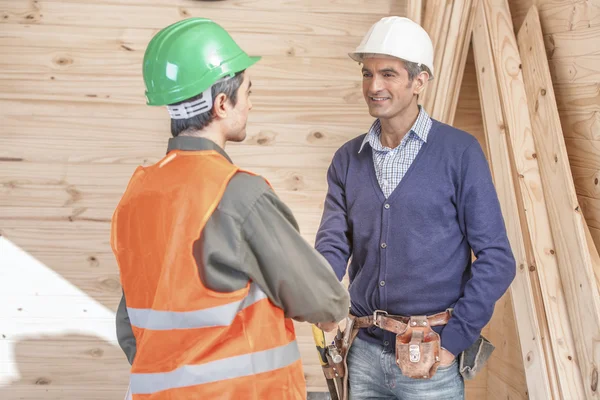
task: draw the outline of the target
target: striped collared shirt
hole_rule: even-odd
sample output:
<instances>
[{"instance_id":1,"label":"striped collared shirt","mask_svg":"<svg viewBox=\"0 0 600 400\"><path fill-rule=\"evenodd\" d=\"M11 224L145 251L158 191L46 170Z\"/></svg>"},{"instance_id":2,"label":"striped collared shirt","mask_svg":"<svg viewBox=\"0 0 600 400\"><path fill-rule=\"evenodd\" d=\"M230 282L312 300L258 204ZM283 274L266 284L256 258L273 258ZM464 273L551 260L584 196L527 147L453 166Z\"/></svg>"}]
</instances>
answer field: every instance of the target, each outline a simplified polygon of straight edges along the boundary
<instances>
[{"instance_id":1,"label":"striped collared shirt","mask_svg":"<svg viewBox=\"0 0 600 400\"><path fill-rule=\"evenodd\" d=\"M367 142L372 147L374 166L377 178L382 191L385 197L388 198L400 182L416 157L423 144L427 142L427 138L432 125L431 119L427 112L419 105L419 114L411 129L402 140L399 146L393 149L383 146L380 139L381 131L381 124L378 118L373 124L364 139L359 150L359 154Z\"/></svg>"}]
</instances>

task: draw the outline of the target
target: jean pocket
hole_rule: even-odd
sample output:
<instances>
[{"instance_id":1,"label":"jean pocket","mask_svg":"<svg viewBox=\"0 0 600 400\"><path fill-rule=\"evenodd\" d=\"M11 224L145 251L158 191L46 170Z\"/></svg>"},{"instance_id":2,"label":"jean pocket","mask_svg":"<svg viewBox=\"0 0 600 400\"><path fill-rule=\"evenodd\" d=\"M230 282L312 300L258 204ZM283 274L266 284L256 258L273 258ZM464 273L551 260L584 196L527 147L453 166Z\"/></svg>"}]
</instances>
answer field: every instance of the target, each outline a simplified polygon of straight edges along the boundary
<instances>
[{"instance_id":1,"label":"jean pocket","mask_svg":"<svg viewBox=\"0 0 600 400\"><path fill-rule=\"evenodd\" d=\"M455 368L458 361L457 362L457 357L455 357L451 364L447 365L441 365L441 363L437 369L437 371L442 371L447 370L453 368Z\"/></svg>"}]
</instances>

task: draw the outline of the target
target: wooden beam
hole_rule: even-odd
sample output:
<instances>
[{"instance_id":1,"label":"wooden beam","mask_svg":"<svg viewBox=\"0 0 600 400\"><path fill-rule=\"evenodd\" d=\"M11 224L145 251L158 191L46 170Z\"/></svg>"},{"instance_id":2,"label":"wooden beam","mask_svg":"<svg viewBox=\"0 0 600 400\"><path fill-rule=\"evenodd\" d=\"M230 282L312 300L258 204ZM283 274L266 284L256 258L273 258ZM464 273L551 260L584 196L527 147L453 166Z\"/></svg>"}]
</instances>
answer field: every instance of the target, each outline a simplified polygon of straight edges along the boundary
<instances>
[{"instance_id":1,"label":"wooden beam","mask_svg":"<svg viewBox=\"0 0 600 400\"><path fill-rule=\"evenodd\" d=\"M532 6L518 34L518 42L520 50L529 109L541 175L559 267L573 331L580 366L588 400L600 398L598 390L598 376L600 364L600 347L597 342L600 337L600 294L595 278L595 269L600 270L600 263L596 266L597 254L595 246L590 248L586 236L586 223L578 204L562 131L543 42L543 37L537 8Z\"/></svg>"},{"instance_id":2,"label":"wooden beam","mask_svg":"<svg viewBox=\"0 0 600 400\"><path fill-rule=\"evenodd\" d=\"M462 59L462 55L461 51L464 35L469 34L473 31L466 29L472 28L472 23L469 27L470 18L466 24L462 19L465 10L470 10L473 0L457 0L452 3L451 16L449 23L447 36L445 40L444 52L440 67L436 71L438 83L436 89L435 100L431 108L427 110L433 118L446 123L451 123L449 116L446 111L447 105L450 101L448 97L453 95L452 91L456 92L461 85L453 86L453 76L456 72L453 69L456 59ZM463 58L466 60L466 50Z\"/></svg>"},{"instance_id":3,"label":"wooden beam","mask_svg":"<svg viewBox=\"0 0 600 400\"><path fill-rule=\"evenodd\" d=\"M458 39L459 39L452 63L452 69L451 78L449 84L449 93L445 96L446 102L444 109L444 117L448 124L453 124L455 116L458 100L459 92L455 89L461 87L472 33L476 9L478 8L479 0L473 0L469 3L462 10L460 18L461 24Z\"/></svg>"},{"instance_id":4,"label":"wooden beam","mask_svg":"<svg viewBox=\"0 0 600 400\"><path fill-rule=\"evenodd\" d=\"M430 0L426 2L423 19L423 27L428 33L432 41L434 49L434 79L429 82L426 89L421 95L419 101L429 113L433 108L438 86L441 82L439 76L438 78L445 52L450 19L452 12L452 2L444 0Z\"/></svg>"},{"instance_id":5,"label":"wooden beam","mask_svg":"<svg viewBox=\"0 0 600 400\"><path fill-rule=\"evenodd\" d=\"M422 0L407 0L407 17L415 22L420 25L422 24L422 20L423 2Z\"/></svg>"},{"instance_id":6,"label":"wooden beam","mask_svg":"<svg viewBox=\"0 0 600 400\"><path fill-rule=\"evenodd\" d=\"M528 260L521 223L519 217L520 213L516 197L504 119L498 91L498 83L491 48L488 26L482 6L477 8L472 38L486 139L490 164L505 221L510 242L517 264L517 274L510 288L521 348L521 359L525 368L525 372L529 394L532 399L547 399L558 398L554 364L552 353L546 355L551 357L547 363L542 340L542 331L548 327L540 325L536 310L535 295L530 277L529 266L533 264L533 260Z\"/></svg>"},{"instance_id":7,"label":"wooden beam","mask_svg":"<svg viewBox=\"0 0 600 400\"><path fill-rule=\"evenodd\" d=\"M556 377L562 394L568 398L584 398L584 388L578 364L572 360L576 359L575 347L567 312L565 295L562 289L546 205L537 160L534 156L535 152L525 90L520 69L520 57L507 1L503 0L483 1L486 20L490 30L491 47L498 80L499 93L509 140L509 146L518 184L516 188L518 200L522 202L520 209L526 210L525 217L528 235L531 241L535 263L529 267L537 271L546 314L556 369Z\"/></svg>"}]
</instances>

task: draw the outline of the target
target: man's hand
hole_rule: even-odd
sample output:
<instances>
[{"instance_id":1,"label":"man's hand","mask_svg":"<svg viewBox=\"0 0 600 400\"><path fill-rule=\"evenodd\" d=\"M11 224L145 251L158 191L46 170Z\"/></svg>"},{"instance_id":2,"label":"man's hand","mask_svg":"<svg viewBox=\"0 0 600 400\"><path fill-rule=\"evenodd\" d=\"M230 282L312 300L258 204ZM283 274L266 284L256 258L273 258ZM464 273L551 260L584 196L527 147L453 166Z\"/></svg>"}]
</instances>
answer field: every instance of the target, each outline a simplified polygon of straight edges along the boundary
<instances>
[{"instance_id":1,"label":"man's hand","mask_svg":"<svg viewBox=\"0 0 600 400\"><path fill-rule=\"evenodd\" d=\"M442 367L451 365L455 358L455 356L447 350L446 349L442 347L441 349L440 356L440 366Z\"/></svg>"},{"instance_id":2,"label":"man's hand","mask_svg":"<svg viewBox=\"0 0 600 400\"><path fill-rule=\"evenodd\" d=\"M330 332L334 330L338 327L338 322L327 322L325 323L317 323L316 326L321 329L325 332Z\"/></svg>"}]
</instances>

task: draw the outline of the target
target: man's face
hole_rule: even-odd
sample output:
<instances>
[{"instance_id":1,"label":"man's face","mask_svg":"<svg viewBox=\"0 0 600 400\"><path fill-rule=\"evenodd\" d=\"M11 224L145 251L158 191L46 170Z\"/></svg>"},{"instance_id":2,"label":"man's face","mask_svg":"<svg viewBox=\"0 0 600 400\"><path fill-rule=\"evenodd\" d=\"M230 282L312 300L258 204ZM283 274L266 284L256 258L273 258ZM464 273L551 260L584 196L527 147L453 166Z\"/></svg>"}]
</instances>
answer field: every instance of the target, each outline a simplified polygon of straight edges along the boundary
<instances>
[{"instance_id":1,"label":"man's face","mask_svg":"<svg viewBox=\"0 0 600 400\"><path fill-rule=\"evenodd\" d=\"M363 73L363 94L369 108L369 112L371 116L382 119L390 119L403 114L416 99L417 92L415 86L416 79L409 82L408 73L404 67L403 61L397 58L382 55L365 58L363 62L362 75Z\"/></svg>"},{"instance_id":2,"label":"man's face","mask_svg":"<svg viewBox=\"0 0 600 400\"><path fill-rule=\"evenodd\" d=\"M227 141L240 142L246 138L246 128L249 111L252 109L252 104L250 98L251 90L251 83L248 71L245 71L243 81L238 90L237 95L237 101L236 106L231 109L231 118L229 119Z\"/></svg>"}]
</instances>

